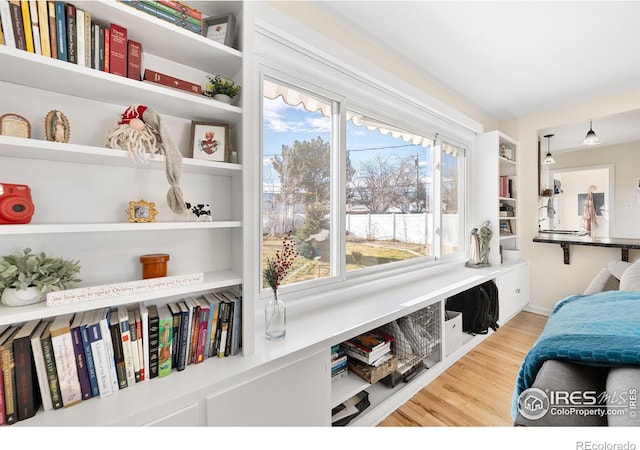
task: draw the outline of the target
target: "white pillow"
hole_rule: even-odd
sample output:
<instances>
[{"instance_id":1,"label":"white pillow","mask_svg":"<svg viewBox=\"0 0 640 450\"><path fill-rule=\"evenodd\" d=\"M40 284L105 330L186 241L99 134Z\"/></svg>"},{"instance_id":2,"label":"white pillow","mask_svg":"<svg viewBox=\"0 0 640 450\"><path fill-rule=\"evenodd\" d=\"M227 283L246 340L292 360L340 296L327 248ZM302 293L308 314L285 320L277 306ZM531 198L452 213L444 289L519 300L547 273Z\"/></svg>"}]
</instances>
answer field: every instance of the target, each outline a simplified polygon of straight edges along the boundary
<instances>
[{"instance_id":1,"label":"white pillow","mask_svg":"<svg viewBox=\"0 0 640 450\"><path fill-rule=\"evenodd\" d=\"M617 261L612 261L607 264L608 271L614 276L619 280L620 280L624 271L632 265L632 263L619 260L615 260Z\"/></svg>"},{"instance_id":2,"label":"white pillow","mask_svg":"<svg viewBox=\"0 0 640 450\"><path fill-rule=\"evenodd\" d=\"M601 292L606 291L618 290L620 285L619 280L612 275L609 270L605 267L597 274L589 284L583 294L592 294Z\"/></svg>"},{"instance_id":3,"label":"white pillow","mask_svg":"<svg viewBox=\"0 0 640 450\"><path fill-rule=\"evenodd\" d=\"M625 270L620 280L620 285L619 289L626 291L640 291L640 260L638 260Z\"/></svg>"}]
</instances>

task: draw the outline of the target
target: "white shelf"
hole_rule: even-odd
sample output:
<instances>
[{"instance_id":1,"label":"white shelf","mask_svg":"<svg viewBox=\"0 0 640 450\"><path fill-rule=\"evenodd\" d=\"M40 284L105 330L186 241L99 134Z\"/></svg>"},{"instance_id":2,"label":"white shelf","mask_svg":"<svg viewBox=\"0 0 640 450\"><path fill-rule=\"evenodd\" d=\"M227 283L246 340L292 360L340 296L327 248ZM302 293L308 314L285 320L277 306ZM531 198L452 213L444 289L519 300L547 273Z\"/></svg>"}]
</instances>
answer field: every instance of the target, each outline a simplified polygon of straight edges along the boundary
<instances>
[{"instance_id":1,"label":"white shelf","mask_svg":"<svg viewBox=\"0 0 640 450\"><path fill-rule=\"evenodd\" d=\"M500 221L507 220L517 220L517 216L500 216L499 219Z\"/></svg>"},{"instance_id":2,"label":"white shelf","mask_svg":"<svg viewBox=\"0 0 640 450\"><path fill-rule=\"evenodd\" d=\"M109 166L126 167L133 167L137 169L166 170L166 158L162 155L155 155L143 164L134 162L129 156L128 151L66 143L60 143L41 140L7 136L0 136L0 157L4 156L31 159ZM241 173L243 167L239 164L207 161L189 158L183 158L183 173L194 173L229 176Z\"/></svg>"},{"instance_id":3,"label":"white shelf","mask_svg":"<svg viewBox=\"0 0 640 450\"><path fill-rule=\"evenodd\" d=\"M128 33L128 38L142 43L143 51L192 67L214 74L218 73L224 76L233 76L241 69L243 54L234 48L220 44L212 40L153 16L128 5L112 1L105 2L89 1L76 1L72 3L78 8L90 12L97 22L107 24L114 23L126 28Z\"/></svg>"},{"instance_id":4,"label":"white shelf","mask_svg":"<svg viewBox=\"0 0 640 450\"><path fill-rule=\"evenodd\" d=\"M348 377L332 382L331 387L331 409L360 392L368 388L370 384L350 371L348 371Z\"/></svg>"},{"instance_id":5,"label":"white shelf","mask_svg":"<svg viewBox=\"0 0 640 450\"><path fill-rule=\"evenodd\" d=\"M517 235L515 234L511 235L502 235L498 238L501 240L506 240L513 239L517 238Z\"/></svg>"},{"instance_id":6,"label":"white shelf","mask_svg":"<svg viewBox=\"0 0 640 450\"><path fill-rule=\"evenodd\" d=\"M241 221L213 221L211 222L160 222L126 223L90 223L82 224L78 223L70 224L29 224L3 225L0 228L0 236L7 235L24 235L47 234L76 233L119 232L159 231L166 230L220 229L233 228L238 228L242 226Z\"/></svg>"},{"instance_id":7,"label":"white shelf","mask_svg":"<svg viewBox=\"0 0 640 450\"><path fill-rule=\"evenodd\" d=\"M499 197L499 200L502 201L508 201L517 202L517 199L513 197Z\"/></svg>"},{"instance_id":8,"label":"white shelf","mask_svg":"<svg viewBox=\"0 0 640 450\"><path fill-rule=\"evenodd\" d=\"M1 80L19 85L23 85L110 104L129 105L133 97L137 103L154 105L154 109L159 113L188 118L192 120L209 120L214 119L236 124L241 120L242 112L241 108L223 103L201 95L193 94L155 84L135 80L89 68L5 46L0 46L0 65L2 69Z\"/></svg>"},{"instance_id":9,"label":"white shelf","mask_svg":"<svg viewBox=\"0 0 640 450\"><path fill-rule=\"evenodd\" d=\"M9 324L16 324L34 319L51 317L69 313L86 311L106 307L116 307L116 306L156 300L160 298L164 301L169 298L177 298L183 296L207 292L215 289L234 286L242 283L242 275L230 270L205 273L204 282L199 284L146 292L134 295L128 295L120 297L113 297L85 302L50 307L44 302L32 305L15 307L0 305L0 325Z\"/></svg>"}]
</instances>

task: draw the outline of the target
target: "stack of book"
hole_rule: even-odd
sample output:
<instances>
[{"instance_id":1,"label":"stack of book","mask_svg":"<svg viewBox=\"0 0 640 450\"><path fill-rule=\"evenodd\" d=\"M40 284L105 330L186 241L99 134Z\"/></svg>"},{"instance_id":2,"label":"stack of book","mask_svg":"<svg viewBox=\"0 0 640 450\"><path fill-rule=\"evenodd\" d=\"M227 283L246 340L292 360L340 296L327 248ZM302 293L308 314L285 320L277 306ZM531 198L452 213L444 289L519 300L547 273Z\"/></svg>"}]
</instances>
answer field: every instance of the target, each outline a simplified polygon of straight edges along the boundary
<instances>
[{"instance_id":1,"label":"stack of book","mask_svg":"<svg viewBox=\"0 0 640 450\"><path fill-rule=\"evenodd\" d=\"M202 34L202 12L183 3L175 1L130 1L120 0L121 2L160 19L187 30L198 34Z\"/></svg>"},{"instance_id":2,"label":"stack of book","mask_svg":"<svg viewBox=\"0 0 640 450\"><path fill-rule=\"evenodd\" d=\"M332 365L331 366L331 380L335 381L346 377L348 372L347 361L347 356L343 349L342 349L340 345L336 345L332 347L331 352Z\"/></svg>"},{"instance_id":3,"label":"stack of book","mask_svg":"<svg viewBox=\"0 0 640 450\"><path fill-rule=\"evenodd\" d=\"M392 372L397 368L397 358L391 353L391 345L395 338L377 329L362 334L346 341L341 344L341 346L348 357L348 368L362 378L371 383L375 383L385 376Z\"/></svg>"}]
</instances>

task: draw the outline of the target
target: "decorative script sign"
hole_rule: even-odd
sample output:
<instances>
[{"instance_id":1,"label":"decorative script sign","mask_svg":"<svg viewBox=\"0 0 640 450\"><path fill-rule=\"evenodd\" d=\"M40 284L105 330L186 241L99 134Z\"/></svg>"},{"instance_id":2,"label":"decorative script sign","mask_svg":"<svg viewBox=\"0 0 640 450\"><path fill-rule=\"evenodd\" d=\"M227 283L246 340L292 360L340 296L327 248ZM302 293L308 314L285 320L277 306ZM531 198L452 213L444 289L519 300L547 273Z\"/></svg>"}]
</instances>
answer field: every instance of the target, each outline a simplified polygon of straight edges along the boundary
<instances>
[{"instance_id":1,"label":"decorative script sign","mask_svg":"<svg viewBox=\"0 0 640 450\"><path fill-rule=\"evenodd\" d=\"M47 293L46 302L47 306L54 306L77 303L95 300L133 295L160 290L204 283L204 273L196 273L194 274L189 274L147 279L113 284L72 289Z\"/></svg>"}]
</instances>

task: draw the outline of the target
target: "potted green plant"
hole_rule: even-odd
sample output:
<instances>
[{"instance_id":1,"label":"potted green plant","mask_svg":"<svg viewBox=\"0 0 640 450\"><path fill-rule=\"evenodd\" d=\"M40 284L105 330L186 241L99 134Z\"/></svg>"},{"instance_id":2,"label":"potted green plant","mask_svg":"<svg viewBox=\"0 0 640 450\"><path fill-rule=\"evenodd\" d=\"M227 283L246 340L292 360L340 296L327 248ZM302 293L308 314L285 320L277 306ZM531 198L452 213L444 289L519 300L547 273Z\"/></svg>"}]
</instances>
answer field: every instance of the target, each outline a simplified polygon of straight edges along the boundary
<instances>
[{"instance_id":1,"label":"potted green plant","mask_svg":"<svg viewBox=\"0 0 640 450\"><path fill-rule=\"evenodd\" d=\"M215 77L208 76L209 82L205 87L203 94L209 97L211 97L219 101L230 104L233 98L240 94L241 86L235 85L234 81L216 74Z\"/></svg>"},{"instance_id":2,"label":"potted green plant","mask_svg":"<svg viewBox=\"0 0 640 450\"><path fill-rule=\"evenodd\" d=\"M60 258L51 258L43 252L36 254L28 247L21 252L3 257L0 261L0 289L2 293L0 300L6 306L21 306L43 301L47 292L68 289L72 287L74 283L81 281L76 276L80 270L79 261Z\"/></svg>"}]
</instances>

